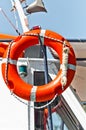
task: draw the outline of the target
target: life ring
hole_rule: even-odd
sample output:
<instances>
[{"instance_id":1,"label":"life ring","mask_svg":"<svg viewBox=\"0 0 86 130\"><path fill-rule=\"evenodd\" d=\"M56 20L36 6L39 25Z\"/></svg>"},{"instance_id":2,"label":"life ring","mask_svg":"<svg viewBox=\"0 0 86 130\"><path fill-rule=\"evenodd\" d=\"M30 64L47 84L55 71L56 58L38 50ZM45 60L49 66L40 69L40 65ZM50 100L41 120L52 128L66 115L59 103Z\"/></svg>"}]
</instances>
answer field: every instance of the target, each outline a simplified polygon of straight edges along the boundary
<instances>
[{"instance_id":1,"label":"life ring","mask_svg":"<svg viewBox=\"0 0 86 130\"><path fill-rule=\"evenodd\" d=\"M4 43L0 42L0 57L3 57L6 50L10 43L8 42L2 42ZM23 51L20 55L20 57L24 57L24 53Z\"/></svg>"},{"instance_id":2,"label":"life ring","mask_svg":"<svg viewBox=\"0 0 86 130\"><path fill-rule=\"evenodd\" d=\"M6 83L9 89L16 95L22 98L27 100L31 100L37 102L42 102L50 100L57 94L60 95L70 84L74 76L75 72L76 64L76 60L75 55L73 49L69 43L69 42L65 40L62 36L52 31L48 30L37 29L35 30L31 30L18 37L12 44L12 45L10 48L10 53L8 53L9 51L9 49L7 49L2 61L2 73L4 80ZM46 46L53 48L58 54L59 56L61 67L57 75L56 74L56 78L47 84L39 86L34 86L23 81L18 74L17 70L17 66L16 64L19 56L22 51L29 47L34 45L39 44L39 36L41 37L42 43L43 44ZM16 81L18 82L15 82Z\"/></svg>"},{"instance_id":3,"label":"life ring","mask_svg":"<svg viewBox=\"0 0 86 130\"><path fill-rule=\"evenodd\" d=\"M5 34L0 33L0 39L3 41L7 41L16 39L17 36L16 36ZM9 43L10 42L0 42L0 57L3 57L4 53L5 52L7 47L8 47Z\"/></svg>"},{"instance_id":4,"label":"life ring","mask_svg":"<svg viewBox=\"0 0 86 130\"><path fill-rule=\"evenodd\" d=\"M4 43L0 42L0 57L3 57L4 53L7 48L9 44L10 43L5 42L7 43Z\"/></svg>"}]
</instances>

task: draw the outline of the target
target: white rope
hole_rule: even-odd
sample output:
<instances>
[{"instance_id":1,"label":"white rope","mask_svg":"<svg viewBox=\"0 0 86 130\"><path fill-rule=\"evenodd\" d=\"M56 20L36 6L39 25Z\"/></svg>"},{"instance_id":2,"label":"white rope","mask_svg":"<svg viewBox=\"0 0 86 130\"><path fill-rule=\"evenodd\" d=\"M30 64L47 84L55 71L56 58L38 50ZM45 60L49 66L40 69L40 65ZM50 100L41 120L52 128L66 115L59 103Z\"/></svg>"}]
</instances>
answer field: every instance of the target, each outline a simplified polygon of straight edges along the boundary
<instances>
[{"instance_id":1,"label":"white rope","mask_svg":"<svg viewBox=\"0 0 86 130\"><path fill-rule=\"evenodd\" d=\"M41 34L41 37L49 39L57 42L64 43L63 41L52 37L46 36L45 36ZM22 36L38 36L40 34L34 33L30 33L26 34L22 34Z\"/></svg>"},{"instance_id":2,"label":"white rope","mask_svg":"<svg viewBox=\"0 0 86 130\"><path fill-rule=\"evenodd\" d=\"M64 43L63 48L62 61L62 72L61 79L62 89L64 89L65 84L66 86L67 80L67 72L68 64L68 60L69 48L65 46L65 45Z\"/></svg>"},{"instance_id":3,"label":"white rope","mask_svg":"<svg viewBox=\"0 0 86 130\"><path fill-rule=\"evenodd\" d=\"M57 95L57 93L52 100L46 104L42 106L36 107L35 105L35 109L42 109L48 106L56 99Z\"/></svg>"},{"instance_id":4,"label":"white rope","mask_svg":"<svg viewBox=\"0 0 86 130\"><path fill-rule=\"evenodd\" d=\"M7 58L6 62L5 73L5 81L8 86L8 67L9 59L10 51L13 41L9 44L7 54L6 60Z\"/></svg>"},{"instance_id":5,"label":"white rope","mask_svg":"<svg viewBox=\"0 0 86 130\"><path fill-rule=\"evenodd\" d=\"M68 64L67 67L67 69L70 69L75 71L76 70L76 66L72 64ZM63 65L61 63L60 68L61 70Z\"/></svg>"},{"instance_id":6,"label":"white rope","mask_svg":"<svg viewBox=\"0 0 86 130\"><path fill-rule=\"evenodd\" d=\"M15 10L16 10L15 4L14 0L11 0L12 5L12 9L14 7L15 8L13 11L15 20L16 25L16 29L19 30L18 24L18 20L16 15L16 11Z\"/></svg>"},{"instance_id":7,"label":"white rope","mask_svg":"<svg viewBox=\"0 0 86 130\"><path fill-rule=\"evenodd\" d=\"M0 10L4 16L10 24L19 35L20 35L20 32L19 31L12 22L8 17L7 15L1 7Z\"/></svg>"},{"instance_id":8,"label":"white rope","mask_svg":"<svg viewBox=\"0 0 86 130\"><path fill-rule=\"evenodd\" d=\"M48 102L44 105L37 107L38 106L34 106L35 109L42 109L47 107L52 103L53 103L56 98L58 95L56 94L51 101ZM20 102L27 106L29 105L29 104L25 102L14 94L13 91L9 91L12 93L10 94L14 96L14 98L15 98Z\"/></svg>"}]
</instances>

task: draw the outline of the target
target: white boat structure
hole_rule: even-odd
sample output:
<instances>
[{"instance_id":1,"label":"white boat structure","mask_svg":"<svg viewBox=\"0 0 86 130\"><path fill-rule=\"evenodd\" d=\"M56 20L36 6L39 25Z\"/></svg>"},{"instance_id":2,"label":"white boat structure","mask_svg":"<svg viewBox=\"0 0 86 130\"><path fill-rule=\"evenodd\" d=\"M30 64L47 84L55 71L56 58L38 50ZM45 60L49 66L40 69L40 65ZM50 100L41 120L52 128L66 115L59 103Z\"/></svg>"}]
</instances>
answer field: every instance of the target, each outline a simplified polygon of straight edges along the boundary
<instances>
[{"instance_id":1,"label":"white boat structure","mask_svg":"<svg viewBox=\"0 0 86 130\"><path fill-rule=\"evenodd\" d=\"M86 106L86 86L85 88L86 80L86 39L76 40L78 39L67 39L67 40L72 46L74 50L76 57L76 72L73 80L68 88L58 96L57 95L54 97L49 101L42 102L38 102L30 101L28 97L28 101L24 100L16 95L11 90L11 97L15 97L17 100L17 102L21 103L27 107L28 109L27 113L28 117L28 121L27 128L29 130L86 130L86 114L85 110ZM24 57L18 58L17 67L18 74L20 75L21 79L25 81L27 83L33 84L33 86L37 86L42 85L46 83L47 85L48 81L46 81L47 77L49 81L54 80L60 68L60 61L58 56L55 51L48 47L44 49L44 46L40 44L39 46L38 44L30 47L26 49L25 48ZM38 26L36 26L31 29L28 28L28 24L27 17L24 13L21 3L26 1L24 0L11 0L12 6L13 6L12 11L14 10L18 11L19 16L21 23L23 31L21 35L15 27L15 29L20 36L21 36L28 33L25 33L31 31L31 30L35 32L37 30L42 29ZM0 73L2 82L4 82L2 74L2 65L5 60L10 60L5 58L3 62L3 51L5 54L5 48L1 44L5 44L6 49L9 44L9 43L14 42L17 36L13 36L4 34L0 34L0 43L1 41L0 53L1 57L0 62ZM42 0L36 0L30 5L25 7L27 13L43 12L47 12L43 3ZM51 60L47 58L46 53L52 56ZM9 20L7 16L3 10L1 9L2 12L5 17ZM35 98L34 94L36 90L32 90L33 92L33 98ZM11 60L7 62L9 63L14 64ZM57 121L56 125L53 123ZM42 34L42 38L43 36L45 34ZM59 119L56 121L57 117ZM14 100L14 98L11 99ZM12 45L10 48L11 49Z\"/></svg>"}]
</instances>

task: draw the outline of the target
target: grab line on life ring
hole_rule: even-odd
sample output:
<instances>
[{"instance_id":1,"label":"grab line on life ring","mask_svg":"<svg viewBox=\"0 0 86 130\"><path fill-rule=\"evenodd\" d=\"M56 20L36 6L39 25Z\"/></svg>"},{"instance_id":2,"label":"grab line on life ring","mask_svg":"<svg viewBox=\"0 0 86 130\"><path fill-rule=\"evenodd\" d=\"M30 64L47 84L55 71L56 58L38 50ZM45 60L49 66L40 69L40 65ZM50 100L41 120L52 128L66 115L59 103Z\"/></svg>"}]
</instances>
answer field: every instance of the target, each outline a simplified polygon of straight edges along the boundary
<instances>
[{"instance_id":1,"label":"grab line on life ring","mask_svg":"<svg viewBox=\"0 0 86 130\"><path fill-rule=\"evenodd\" d=\"M28 32L27 32L23 35L16 39L13 43L10 49L10 53L8 57L7 56L7 54L9 50L6 51L3 58L9 58L7 59L8 63L5 63L6 62L2 61L2 73L5 83L8 79L8 83L7 85L10 90L13 90L13 93L20 97L24 99L29 100L40 102L50 100L57 94L59 95L60 94L69 86L74 76L75 72L76 60L75 55L73 49L69 43L68 41L67 41L60 35L54 32L48 30L44 31L42 31L39 29L35 30L32 30ZM62 68L61 67L56 77L56 78L49 83L44 85L38 86L34 86L30 84L25 83L20 77L18 74L17 69L17 68L16 64L12 64L14 63L10 60L17 61L19 56L22 51L28 47L35 45L39 43L38 34L39 36L41 32L41 36L43 39L43 44L52 48L58 53L60 61L60 64L62 64ZM67 79L65 86L64 84L64 89L62 89L62 85L61 80L62 76L62 72L63 72L63 76L65 75ZM69 48L69 49L68 53L65 53L63 57L63 49L67 47ZM7 79L5 77L6 75L5 71L8 71ZM8 65L8 70L4 70L6 69L6 64ZM63 67L63 58L64 56L64 66L66 67ZM18 81L16 82L15 83L15 78ZM69 67L72 66L72 68ZM65 44L64 43L65 40ZM61 69L63 68L63 70Z\"/></svg>"}]
</instances>

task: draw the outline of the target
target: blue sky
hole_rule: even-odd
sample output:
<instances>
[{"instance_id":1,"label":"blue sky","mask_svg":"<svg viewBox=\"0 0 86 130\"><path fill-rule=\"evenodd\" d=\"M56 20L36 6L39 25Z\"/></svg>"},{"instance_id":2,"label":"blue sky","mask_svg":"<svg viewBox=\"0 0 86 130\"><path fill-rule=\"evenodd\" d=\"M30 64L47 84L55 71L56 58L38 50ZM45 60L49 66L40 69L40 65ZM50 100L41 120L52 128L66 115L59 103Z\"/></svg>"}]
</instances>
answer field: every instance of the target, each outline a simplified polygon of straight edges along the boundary
<instances>
[{"instance_id":1,"label":"blue sky","mask_svg":"<svg viewBox=\"0 0 86 130\"><path fill-rule=\"evenodd\" d=\"M43 1L48 12L47 13L39 12L41 13L36 13L29 15L28 14L29 24L29 28L30 28L35 25L39 25L43 28L45 29L49 29L57 32L62 35L66 38L85 38L86 36L86 28L85 30L86 22L86 0L70 0L72 1L66 0L65 1L59 0L45 0ZM12 34L16 35L15 31L10 25L7 20L6 20L2 14L1 12L0 14L0 22L1 20L0 28L0 32L5 33ZM11 5L10 0L0 0L0 6L6 13L8 17L12 20L13 24L15 24L15 20L13 16L14 16L12 12L10 12L11 8ZM27 0L28 5L29 4L33 2L33 0ZM19 22L19 26L20 28L20 24ZM22 34L22 31L21 32Z\"/></svg>"},{"instance_id":2,"label":"blue sky","mask_svg":"<svg viewBox=\"0 0 86 130\"><path fill-rule=\"evenodd\" d=\"M85 40L86 36L86 0L47 0L43 0L43 1L48 12L47 13L39 12L41 13L36 13L29 15L28 16L29 24L29 28L31 28L36 25L40 25L43 29L49 29L54 31L60 34L66 38L75 38L79 39L84 38ZM4 83L5 82L0 82L0 87L1 85L0 92L0 104L1 102L0 109L0 129L3 130L27 130L28 123L27 120L27 107L22 104L12 97L9 92ZM10 25L6 18L3 15L1 11L0 13L0 33L4 33L8 34L17 35L15 31ZM13 23L15 25L16 21L15 23L14 15L11 11L10 13L11 7L11 5L10 0L0 0L0 8L2 8L9 18ZM21 33L22 33L21 26L20 21L18 26ZM34 1L32 0L27 0L27 3L29 4ZM1 73L0 76L1 78Z\"/></svg>"}]
</instances>

